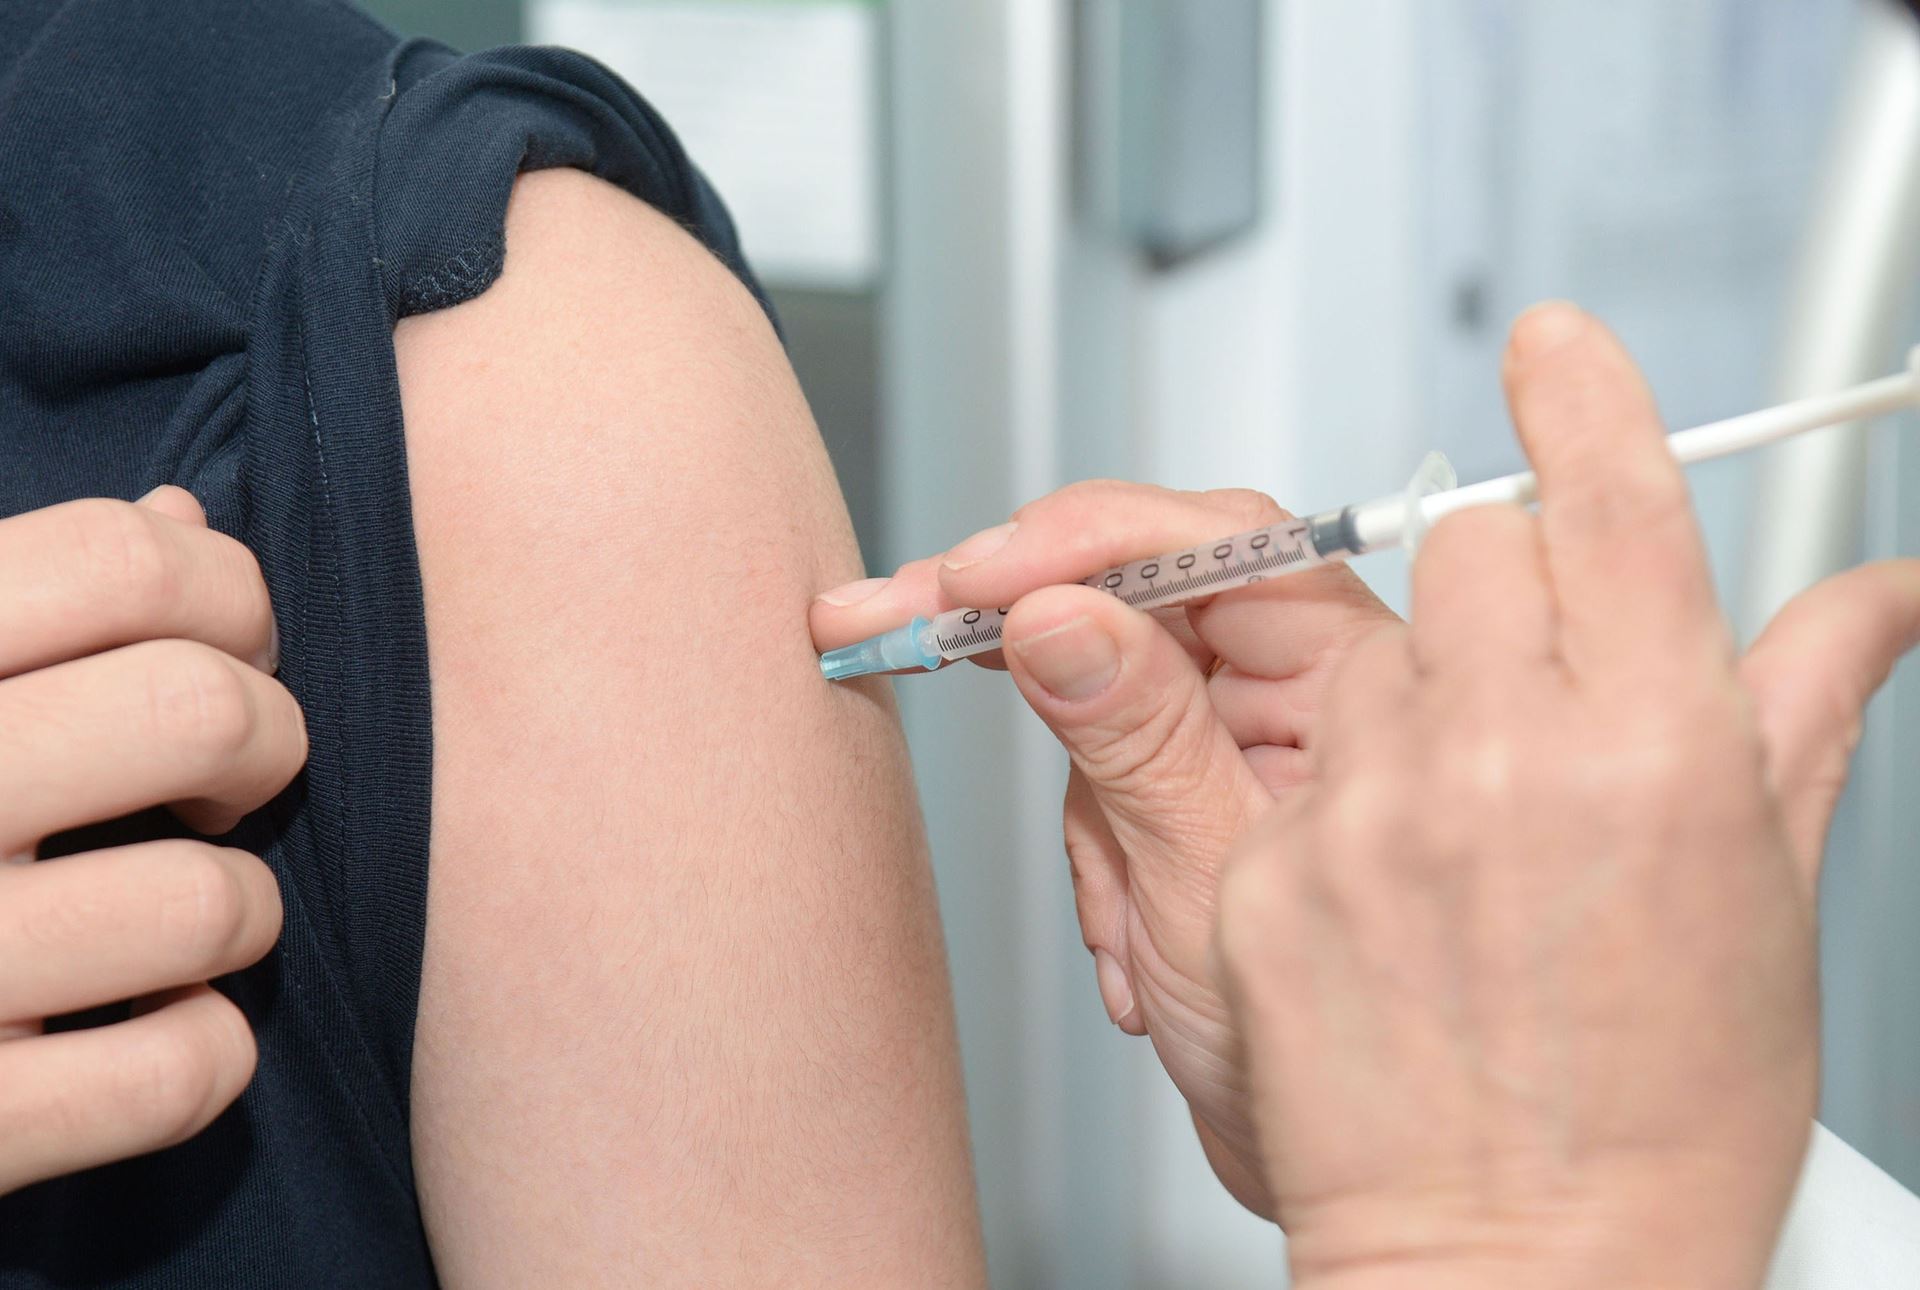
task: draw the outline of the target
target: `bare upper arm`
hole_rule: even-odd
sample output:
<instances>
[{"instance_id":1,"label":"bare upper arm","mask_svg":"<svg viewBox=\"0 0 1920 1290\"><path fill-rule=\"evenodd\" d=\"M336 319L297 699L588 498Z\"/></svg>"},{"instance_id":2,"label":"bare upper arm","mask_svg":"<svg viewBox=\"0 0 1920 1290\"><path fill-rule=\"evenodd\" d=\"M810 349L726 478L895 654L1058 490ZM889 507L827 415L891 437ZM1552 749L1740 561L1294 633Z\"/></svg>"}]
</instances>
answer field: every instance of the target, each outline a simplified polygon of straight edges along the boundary
<instances>
[{"instance_id":1,"label":"bare upper arm","mask_svg":"<svg viewBox=\"0 0 1920 1290\"><path fill-rule=\"evenodd\" d=\"M774 334L746 290L683 231L626 194L572 171L523 177L509 209L506 273L475 302L401 323L396 336L430 645L435 747L429 917L414 1069L414 1150L424 1213L439 1270L449 1286L979 1284L980 1264L950 1006L926 857L896 718L882 692L821 683L804 622L812 593L857 574L857 557L831 469Z\"/></svg>"}]
</instances>

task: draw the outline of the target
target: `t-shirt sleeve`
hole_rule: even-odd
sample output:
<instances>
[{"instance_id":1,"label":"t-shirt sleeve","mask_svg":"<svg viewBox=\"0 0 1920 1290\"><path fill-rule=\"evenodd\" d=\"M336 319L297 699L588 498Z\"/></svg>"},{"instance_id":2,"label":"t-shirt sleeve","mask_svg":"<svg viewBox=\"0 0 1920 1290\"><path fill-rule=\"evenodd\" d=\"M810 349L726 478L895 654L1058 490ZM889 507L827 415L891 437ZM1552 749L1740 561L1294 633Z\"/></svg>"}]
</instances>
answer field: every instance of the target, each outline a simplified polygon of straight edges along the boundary
<instances>
[{"instance_id":1,"label":"t-shirt sleeve","mask_svg":"<svg viewBox=\"0 0 1920 1290\"><path fill-rule=\"evenodd\" d=\"M748 270L728 213L661 117L618 76L583 54L561 48L511 47L462 56L428 42L414 42L395 59L394 103L383 121L373 184L380 277L396 318L459 304L491 286L503 266L505 206L518 173L556 167L578 168L625 189L682 224L766 302Z\"/></svg>"},{"instance_id":2,"label":"t-shirt sleeve","mask_svg":"<svg viewBox=\"0 0 1920 1290\"><path fill-rule=\"evenodd\" d=\"M261 559L286 645L281 676L307 712L311 756L265 850L281 877L289 914L280 987L315 1012L314 1035L356 1039L326 1045L380 1138L403 1173L411 1049L425 931L432 755L432 696L392 328L400 318L460 304L483 293L503 271L505 211L519 173L567 165L616 184L679 222L758 294L725 209L659 116L619 78L583 55L559 49L505 48L464 56L428 41L389 45L315 122L263 270L247 346L244 466L230 484L208 479L198 491Z\"/></svg>"}]
</instances>

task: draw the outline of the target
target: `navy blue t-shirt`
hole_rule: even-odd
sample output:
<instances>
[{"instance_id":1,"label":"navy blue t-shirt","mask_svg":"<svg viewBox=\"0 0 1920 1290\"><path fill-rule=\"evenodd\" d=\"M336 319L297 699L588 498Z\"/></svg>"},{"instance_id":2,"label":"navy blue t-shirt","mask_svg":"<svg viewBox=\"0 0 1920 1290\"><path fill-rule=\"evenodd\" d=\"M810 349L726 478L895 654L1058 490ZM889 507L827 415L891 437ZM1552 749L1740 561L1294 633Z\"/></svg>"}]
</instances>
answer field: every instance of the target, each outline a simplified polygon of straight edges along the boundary
<instances>
[{"instance_id":1,"label":"navy blue t-shirt","mask_svg":"<svg viewBox=\"0 0 1920 1290\"><path fill-rule=\"evenodd\" d=\"M619 79L577 53L516 47L462 57L432 42L403 41L339 0L0 0L0 515L85 496L135 497L165 482L192 490L215 524L257 553L284 641L281 675L308 717L312 756L302 778L232 839L263 854L279 878L287 915L280 943L260 966L218 983L249 1016L259 1039L259 1071L237 1105L187 1145L0 1197L0 1287L427 1287L435 1282L417 1208L409 1148L409 1071L424 933L431 735L426 643L391 335L397 318L461 303L486 289L502 270L504 206L519 171L571 165L613 181L676 218L746 279L727 216L657 116ZM178 832L168 816L153 812L59 840L50 854Z\"/></svg>"}]
</instances>

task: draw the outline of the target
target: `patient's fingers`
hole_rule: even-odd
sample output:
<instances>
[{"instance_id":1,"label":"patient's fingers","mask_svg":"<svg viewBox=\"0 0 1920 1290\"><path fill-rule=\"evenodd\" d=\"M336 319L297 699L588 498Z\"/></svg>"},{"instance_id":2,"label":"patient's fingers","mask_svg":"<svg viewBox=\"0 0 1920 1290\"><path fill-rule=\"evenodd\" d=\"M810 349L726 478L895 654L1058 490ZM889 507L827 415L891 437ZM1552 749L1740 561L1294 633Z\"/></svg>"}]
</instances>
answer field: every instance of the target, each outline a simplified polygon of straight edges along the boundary
<instances>
[{"instance_id":1,"label":"patient's fingers","mask_svg":"<svg viewBox=\"0 0 1920 1290\"><path fill-rule=\"evenodd\" d=\"M274 631L270 598L253 555L234 539L207 529L196 502L179 489L164 489L137 504L96 497L49 507L0 520L0 678L144 640L173 638L197 641L271 671Z\"/></svg>"},{"instance_id":2,"label":"patient's fingers","mask_svg":"<svg viewBox=\"0 0 1920 1290\"><path fill-rule=\"evenodd\" d=\"M190 826L207 833L222 833L283 789L306 759L306 731L298 704L280 684L217 650L184 640L147 641L0 681L0 778L10 801L0 833L0 856L27 852L52 833L158 805L171 805Z\"/></svg>"},{"instance_id":3,"label":"patient's fingers","mask_svg":"<svg viewBox=\"0 0 1920 1290\"><path fill-rule=\"evenodd\" d=\"M124 1022L91 1029L30 1037L0 1045L0 1085L8 1093L0 1112L0 1131L9 1146L0 1167L0 1194L35 1181L177 1144L195 1135L236 1098L252 1076L258 1054L247 1019L232 1002L204 984L173 992L153 1009Z\"/></svg>"},{"instance_id":4,"label":"patient's fingers","mask_svg":"<svg viewBox=\"0 0 1920 1290\"><path fill-rule=\"evenodd\" d=\"M34 1020L209 980L257 962L271 947L281 928L282 908L275 878L264 862L244 852L186 839L166 839L21 866L0 866L0 946L8 947L7 971L0 975L0 1021Z\"/></svg>"}]
</instances>

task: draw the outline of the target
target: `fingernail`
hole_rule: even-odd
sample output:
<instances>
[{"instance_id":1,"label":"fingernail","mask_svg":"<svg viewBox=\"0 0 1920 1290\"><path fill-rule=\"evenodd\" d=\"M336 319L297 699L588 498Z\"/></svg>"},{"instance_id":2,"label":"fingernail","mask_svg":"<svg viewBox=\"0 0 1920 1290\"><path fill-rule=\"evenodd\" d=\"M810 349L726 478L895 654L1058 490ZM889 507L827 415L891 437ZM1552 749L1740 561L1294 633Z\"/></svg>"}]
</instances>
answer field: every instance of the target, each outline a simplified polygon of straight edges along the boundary
<instances>
[{"instance_id":1,"label":"fingernail","mask_svg":"<svg viewBox=\"0 0 1920 1290\"><path fill-rule=\"evenodd\" d=\"M1513 356L1521 358L1537 357L1571 340L1586 328L1589 316L1572 302L1555 300L1537 304L1523 313L1513 326L1510 345Z\"/></svg>"},{"instance_id":2,"label":"fingernail","mask_svg":"<svg viewBox=\"0 0 1920 1290\"><path fill-rule=\"evenodd\" d=\"M943 567L951 571L959 571L983 562L1005 547L1018 527L1017 522L1009 522L973 535L953 548L943 560Z\"/></svg>"},{"instance_id":3,"label":"fingernail","mask_svg":"<svg viewBox=\"0 0 1920 1290\"><path fill-rule=\"evenodd\" d=\"M849 607L870 599L890 584L891 578L868 578L867 579L843 585L816 596L817 601L836 607Z\"/></svg>"},{"instance_id":4,"label":"fingernail","mask_svg":"<svg viewBox=\"0 0 1920 1290\"><path fill-rule=\"evenodd\" d=\"M1012 648L1031 675L1056 698L1070 702L1085 700L1105 690L1118 674L1120 661L1118 647L1109 635L1084 614L1052 630L1012 643Z\"/></svg>"},{"instance_id":5,"label":"fingernail","mask_svg":"<svg viewBox=\"0 0 1920 1290\"><path fill-rule=\"evenodd\" d=\"M1098 986L1104 1006L1112 1024L1119 1025L1134 1009L1134 995L1127 974L1116 958L1103 949L1094 949L1094 956Z\"/></svg>"},{"instance_id":6,"label":"fingernail","mask_svg":"<svg viewBox=\"0 0 1920 1290\"><path fill-rule=\"evenodd\" d=\"M277 620L270 622L270 638L267 646L263 669L270 675L277 674L281 661L281 640Z\"/></svg>"}]
</instances>

